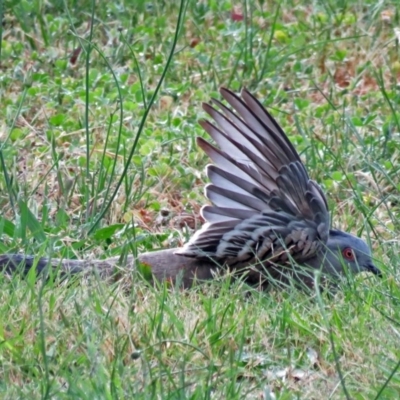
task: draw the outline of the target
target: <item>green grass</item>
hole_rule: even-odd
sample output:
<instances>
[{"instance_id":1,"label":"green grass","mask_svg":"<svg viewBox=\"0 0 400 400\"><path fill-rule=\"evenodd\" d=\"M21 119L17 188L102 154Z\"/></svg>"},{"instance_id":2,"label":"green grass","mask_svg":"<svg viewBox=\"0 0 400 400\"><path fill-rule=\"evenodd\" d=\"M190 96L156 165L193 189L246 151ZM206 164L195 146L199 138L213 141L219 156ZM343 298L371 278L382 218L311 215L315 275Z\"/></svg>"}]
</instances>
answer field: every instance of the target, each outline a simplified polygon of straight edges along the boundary
<instances>
[{"instance_id":1,"label":"green grass","mask_svg":"<svg viewBox=\"0 0 400 400\"><path fill-rule=\"evenodd\" d=\"M397 3L348 0L311 2L290 0L237 3L233 19L234 5L229 1L183 1L181 12L177 1L64 2L35 0L3 3L0 91L1 100L0 189L0 253L22 252L36 255L75 258L97 258L182 245L199 221L199 208L203 205L204 167L208 161L195 145L195 136L206 136L196 121L204 116L200 103L218 95L219 85L237 90L246 85L268 107L298 149L312 177L321 183L329 198L334 227L356 233L370 241L376 263L385 274L381 281L367 275L348 280L335 295L301 293L294 289L261 293L227 277L187 290L150 286L129 273L116 283L100 282L96 276L66 280L36 281L33 270L25 280L19 276L1 277L0 310L0 398L159 399L240 399L244 398L289 399L400 399L400 320L399 233L400 54L394 31L400 25ZM162 210L170 215L165 224L159 224Z\"/></svg>"}]
</instances>

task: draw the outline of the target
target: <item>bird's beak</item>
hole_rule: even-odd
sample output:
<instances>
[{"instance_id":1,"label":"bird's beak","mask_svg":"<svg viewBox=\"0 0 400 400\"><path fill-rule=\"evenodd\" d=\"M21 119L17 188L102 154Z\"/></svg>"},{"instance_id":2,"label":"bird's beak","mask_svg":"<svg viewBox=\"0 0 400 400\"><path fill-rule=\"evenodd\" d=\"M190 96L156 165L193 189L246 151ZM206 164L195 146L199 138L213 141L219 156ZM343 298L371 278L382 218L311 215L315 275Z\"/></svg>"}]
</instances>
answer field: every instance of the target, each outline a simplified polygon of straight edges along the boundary
<instances>
[{"instance_id":1,"label":"bird's beak","mask_svg":"<svg viewBox=\"0 0 400 400\"><path fill-rule=\"evenodd\" d=\"M382 277L382 273L372 262L367 266L367 270L375 275L379 277Z\"/></svg>"}]
</instances>

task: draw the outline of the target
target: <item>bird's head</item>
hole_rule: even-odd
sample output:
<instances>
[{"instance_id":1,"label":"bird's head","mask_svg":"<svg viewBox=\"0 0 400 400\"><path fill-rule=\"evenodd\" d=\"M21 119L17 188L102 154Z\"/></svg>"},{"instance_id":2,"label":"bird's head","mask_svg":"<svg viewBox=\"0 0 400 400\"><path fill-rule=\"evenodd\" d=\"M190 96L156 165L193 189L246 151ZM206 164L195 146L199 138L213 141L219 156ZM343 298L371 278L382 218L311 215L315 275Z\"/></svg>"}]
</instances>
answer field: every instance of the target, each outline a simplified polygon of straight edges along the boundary
<instances>
[{"instance_id":1,"label":"bird's head","mask_svg":"<svg viewBox=\"0 0 400 400\"><path fill-rule=\"evenodd\" d=\"M367 271L379 276L381 276L381 271L375 266L371 257L371 250L365 241L353 235L337 230L331 230L327 244L327 251L325 255L324 270L328 273L334 275L343 273L346 265L350 272L355 273Z\"/></svg>"}]
</instances>

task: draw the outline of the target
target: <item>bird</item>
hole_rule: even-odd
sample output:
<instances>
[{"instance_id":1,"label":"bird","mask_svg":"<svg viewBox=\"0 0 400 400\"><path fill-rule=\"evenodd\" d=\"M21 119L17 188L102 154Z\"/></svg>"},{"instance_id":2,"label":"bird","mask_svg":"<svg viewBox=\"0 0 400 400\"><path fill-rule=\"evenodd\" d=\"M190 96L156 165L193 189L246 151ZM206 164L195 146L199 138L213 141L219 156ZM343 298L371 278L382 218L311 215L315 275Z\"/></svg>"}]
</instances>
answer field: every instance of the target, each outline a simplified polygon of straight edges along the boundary
<instances>
[{"instance_id":1,"label":"bird","mask_svg":"<svg viewBox=\"0 0 400 400\"><path fill-rule=\"evenodd\" d=\"M213 260L216 264L236 270L247 272L249 281L262 281L262 285L268 285L274 280L282 282L293 278L309 287L314 285L316 271L329 279L343 276L346 272L355 273L366 271L381 276L380 270L374 265L370 248L364 240L352 234L332 228L330 222L330 213L326 196L321 188L309 175L299 155L281 127L256 97L245 88L238 95L226 88L220 88L220 94L229 106L216 99L203 104L203 109L213 120L201 119L200 124L217 145L212 144L201 137L197 137L197 144L213 162L206 167L206 173L210 182L205 187L205 196L212 203L202 207L201 214L205 223L182 248L176 251L177 255L199 259Z\"/></svg>"}]
</instances>

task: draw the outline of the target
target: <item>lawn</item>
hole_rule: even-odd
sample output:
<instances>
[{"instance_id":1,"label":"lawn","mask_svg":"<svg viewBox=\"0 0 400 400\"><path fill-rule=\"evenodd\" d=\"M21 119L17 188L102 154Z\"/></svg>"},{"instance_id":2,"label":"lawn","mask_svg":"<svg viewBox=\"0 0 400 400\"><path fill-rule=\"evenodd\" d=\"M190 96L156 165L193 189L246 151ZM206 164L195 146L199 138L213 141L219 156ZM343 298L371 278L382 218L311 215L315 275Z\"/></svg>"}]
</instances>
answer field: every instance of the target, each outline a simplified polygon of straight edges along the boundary
<instances>
[{"instance_id":1,"label":"lawn","mask_svg":"<svg viewBox=\"0 0 400 400\"><path fill-rule=\"evenodd\" d=\"M365 238L373 249L374 262L383 272L382 280L367 274L344 279L336 293L306 293L292 287L261 292L228 275L186 290L167 284L152 285L135 271L119 270L118 279L105 281L95 273L61 279L55 274L41 280L33 268L24 279L18 274L0 276L0 398L10 399L400 399L400 287L399 258L400 166L400 17L397 1L328 0L309 2L305 0L259 1L128 1L22 0L1 2L2 36L0 59L0 138L0 253L24 253L36 256L93 260L182 246L202 223L199 212L205 200L202 189L207 181L203 168L209 161L196 145L196 136L208 137L197 122L205 115L200 104L213 97L221 99L218 89L222 85L238 92L243 86L255 93L284 129L303 159L311 177L321 184L329 200L333 226Z\"/></svg>"}]
</instances>

